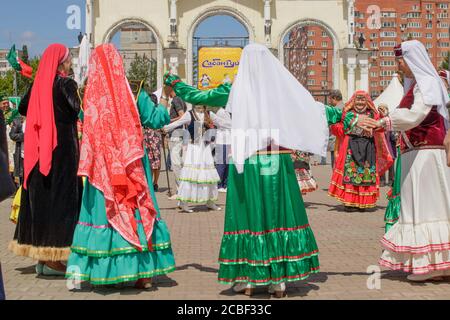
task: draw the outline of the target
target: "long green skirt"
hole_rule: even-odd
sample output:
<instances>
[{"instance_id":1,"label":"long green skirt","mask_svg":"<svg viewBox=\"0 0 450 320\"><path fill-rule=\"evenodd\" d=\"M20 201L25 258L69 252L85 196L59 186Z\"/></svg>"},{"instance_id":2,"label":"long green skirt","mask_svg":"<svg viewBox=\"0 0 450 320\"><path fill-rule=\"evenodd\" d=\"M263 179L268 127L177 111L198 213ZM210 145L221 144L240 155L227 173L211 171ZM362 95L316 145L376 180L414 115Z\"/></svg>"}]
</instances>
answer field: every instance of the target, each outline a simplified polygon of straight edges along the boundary
<instances>
[{"instance_id":1,"label":"long green skirt","mask_svg":"<svg viewBox=\"0 0 450 320\"><path fill-rule=\"evenodd\" d=\"M318 248L312 231L309 224L290 154L255 155L246 161L245 168L243 174L238 174L235 166L231 163L228 183L227 202L225 217L225 228L220 251L219 262L220 266L218 279L220 283L229 284L240 282L249 282L255 285L266 285L305 279L311 274L319 272Z\"/></svg>"},{"instance_id":2,"label":"long green skirt","mask_svg":"<svg viewBox=\"0 0 450 320\"><path fill-rule=\"evenodd\" d=\"M153 251L149 251L143 227L139 222L141 218L138 210L134 213L138 224L138 233L144 249L140 252L128 242L114 229L109 225L106 215L104 194L86 181L82 201L82 206L79 221L75 231L73 243L71 248L72 252L69 258L66 278L89 282L95 285L116 284L166 274L175 270L175 262L171 247L170 235L165 222L161 219L152 184L148 183L154 204L158 214L154 227L152 238ZM148 159L146 155L143 160L147 181L152 181Z\"/></svg>"}]
</instances>

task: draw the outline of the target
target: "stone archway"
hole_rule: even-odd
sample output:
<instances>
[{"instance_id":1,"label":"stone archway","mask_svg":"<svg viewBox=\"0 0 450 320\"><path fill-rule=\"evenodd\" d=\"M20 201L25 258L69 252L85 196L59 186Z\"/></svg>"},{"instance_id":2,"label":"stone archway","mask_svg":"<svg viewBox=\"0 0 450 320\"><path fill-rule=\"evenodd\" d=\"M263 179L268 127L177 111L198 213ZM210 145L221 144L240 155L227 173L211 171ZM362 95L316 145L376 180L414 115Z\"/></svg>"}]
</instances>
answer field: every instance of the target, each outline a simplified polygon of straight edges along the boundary
<instances>
[{"instance_id":1,"label":"stone archway","mask_svg":"<svg viewBox=\"0 0 450 320\"><path fill-rule=\"evenodd\" d=\"M242 24L247 30L249 37L249 42L254 42L256 37L254 28L250 21L243 15L237 10L230 7L222 6L220 7L214 7L210 9L204 11L197 15L189 29L187 43L187 52L186 79L188 83L192 85L193 79L193 54L194 46L193 42L194 34L198 26L206 19L213 16L220 15L228 15L234 18Z\"/></svg>"},{"instance_id":2,"label":"stone archway","mask_svg":"<svg viewBox=\"0 0 450 320\"><path fill-rule=\"evenodd\" d=\"M156 28L149 22L139 18L126 18L128 19L123 19L113 24L107 31L102 39L102 43L109 43L117 32L125 25L139 24L142 25L150 31L153 35L156 41L156 45L157 65L156 69L157 77L157 86L158 88L162 87L163 65L163 49L162 42L160 34Z\"/></svg>"},{"instance_id":3,"label":"stone archway","mask_svg":"<svg viewBox=\"0 0 450 320\"><path fill-rule=\"evenodd\" d=\"M278 50L280 62L281 61L285 64L284 40L294 28L299 27L312 26L316 26L321 28L326 31L329 36L332 40L333 44L333 54L332 75L333 88L336 89L340 87L340 75L339 52L340 48L339 41L338 37L334 30L327 24L322 21L315 19L303 19L294 22L288 25L284 31L280 35L278 40L279 46Z\"/></svg>"}]
</instances>

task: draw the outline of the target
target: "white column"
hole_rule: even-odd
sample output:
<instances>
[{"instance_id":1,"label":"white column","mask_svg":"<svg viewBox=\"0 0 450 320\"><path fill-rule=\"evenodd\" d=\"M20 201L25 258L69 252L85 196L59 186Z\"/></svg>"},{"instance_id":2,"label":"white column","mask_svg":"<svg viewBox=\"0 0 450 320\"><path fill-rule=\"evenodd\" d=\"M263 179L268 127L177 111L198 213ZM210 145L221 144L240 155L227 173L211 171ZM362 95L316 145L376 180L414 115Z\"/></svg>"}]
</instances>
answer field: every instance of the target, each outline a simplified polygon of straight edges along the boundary
<instances>
[{"instance_id":1,"label":"white column","mask_svg":"<svg viewBox=\"0 0 450 320\"><path fill-rule=\"evenodd\" d=\"M178 35L177 26L177 0L170 0L170 13L169 17L170 31L169 42L177 42L177 33Z\"/></svg>"},{"instance_id":2,"label":"white column","mask_svg":"<svg viewBox=\"0 0 450 320\"><path fill-rule=\"evenodd\" d=\"M347 0L348 8L348 47L353 48L355 47L354 43L355 31L356 26L355 25L355 0Z\"/></svg>"},{"instance_id":3,"label":"white column","mask_svg":"<svg viewBox=\"0 0 450 320\"><path fill-rule=\"evenodd\" d=\"M360 67L361 83L360 85L362 90L369 92L369 67L368 62L360 62Z\"/></svg>"},{"instance_id":4,"label":"white column","mask_svg":"<svg viewBox=\"0 0 450 320\"><path fill-rule=\"evenodd\" d=\"M348 88L347 95L348 99L352 96L355 91L355 82L356 84L355 77L356 63L347 63L347 70Z\"/></svg>"},{"instance_id":5,"label":"white column","mask_svg":"<svg viewBox=\"0 0 450 320\"><path fill-rule=\"evenodd\" d=\"M271 14L271 0L263 0L264 2L264 22L265 38L266 46L270 47L271 45L271 27L272 23Z\"/></svg>"}]
</instances>

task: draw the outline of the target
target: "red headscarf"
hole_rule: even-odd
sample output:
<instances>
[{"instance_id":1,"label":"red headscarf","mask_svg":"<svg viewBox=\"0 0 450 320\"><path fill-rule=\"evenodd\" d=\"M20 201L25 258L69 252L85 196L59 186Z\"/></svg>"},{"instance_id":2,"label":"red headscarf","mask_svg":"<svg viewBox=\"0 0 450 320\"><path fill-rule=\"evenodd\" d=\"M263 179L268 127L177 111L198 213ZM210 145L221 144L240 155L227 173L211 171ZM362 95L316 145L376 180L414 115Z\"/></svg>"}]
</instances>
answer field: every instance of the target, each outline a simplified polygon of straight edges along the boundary
<instances>
[{"instance_id":1,"label":"red headscarf","mask_svg":"<svg viewBox=\"0 0 450 320\"><path fill-rule=\"evenodd\" d=\"M25 132L24 147L24 188L27 189L27 179L31 171L39 161L39 170L44 176L48 175L51 169L52 159L52 154L57 145L57 134L54 116L53 103L53 85L57 72L58 66L68 58L69 54L68 48L61 44L52 44L44 52L40 62L31 93L27 114L27 124Z\"/></svg>"},{"instance_id":2,"label":"red headscarf","mask_svg":"<svg viewBox=\"0 0 450 320\"><path fill-rule=\"evenodd\" d=\"M134 215L136 208L140 211L142 222L150 249L154 222L157 214L152 202L144 169L141 159L144 157L143 134L137 107L126 77L121 56L112 44L103 44L94 50L90 59L88 79L84 97L84 112L83 135L80 154L80 161L78 175L89 177L89 182L104 194L108 221L114 229L120 233L126 240L140 249L142 248L137 230L137 222Z\"/></svg>"}]
</instances>

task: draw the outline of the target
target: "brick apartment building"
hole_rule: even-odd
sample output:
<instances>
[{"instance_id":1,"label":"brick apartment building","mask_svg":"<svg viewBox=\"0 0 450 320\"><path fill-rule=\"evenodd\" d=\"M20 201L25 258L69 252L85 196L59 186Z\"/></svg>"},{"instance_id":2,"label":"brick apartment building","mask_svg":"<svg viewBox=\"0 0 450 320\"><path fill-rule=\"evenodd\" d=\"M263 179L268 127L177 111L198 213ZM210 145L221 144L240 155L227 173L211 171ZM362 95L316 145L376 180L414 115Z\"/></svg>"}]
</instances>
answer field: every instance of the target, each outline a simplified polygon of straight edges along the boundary
<instances>
[{"instance_id":1,"label":"brick apartment building","mask_svg":"<svg viewBox=\"0 0 450 320\"><path fill-rule=\"evenodd\" d=\"M450 50L450 0L399 0L395 1L385 0L355 0L355 36L356 42L363 33L365 40L364 47L374 51L371 52L369 75L370 92L373 97L378 96L389 83L397 69L393 50L394 46L407 39L416 39L424 43L435 66L439 67Z\"/></svg>"}]
</instances>

